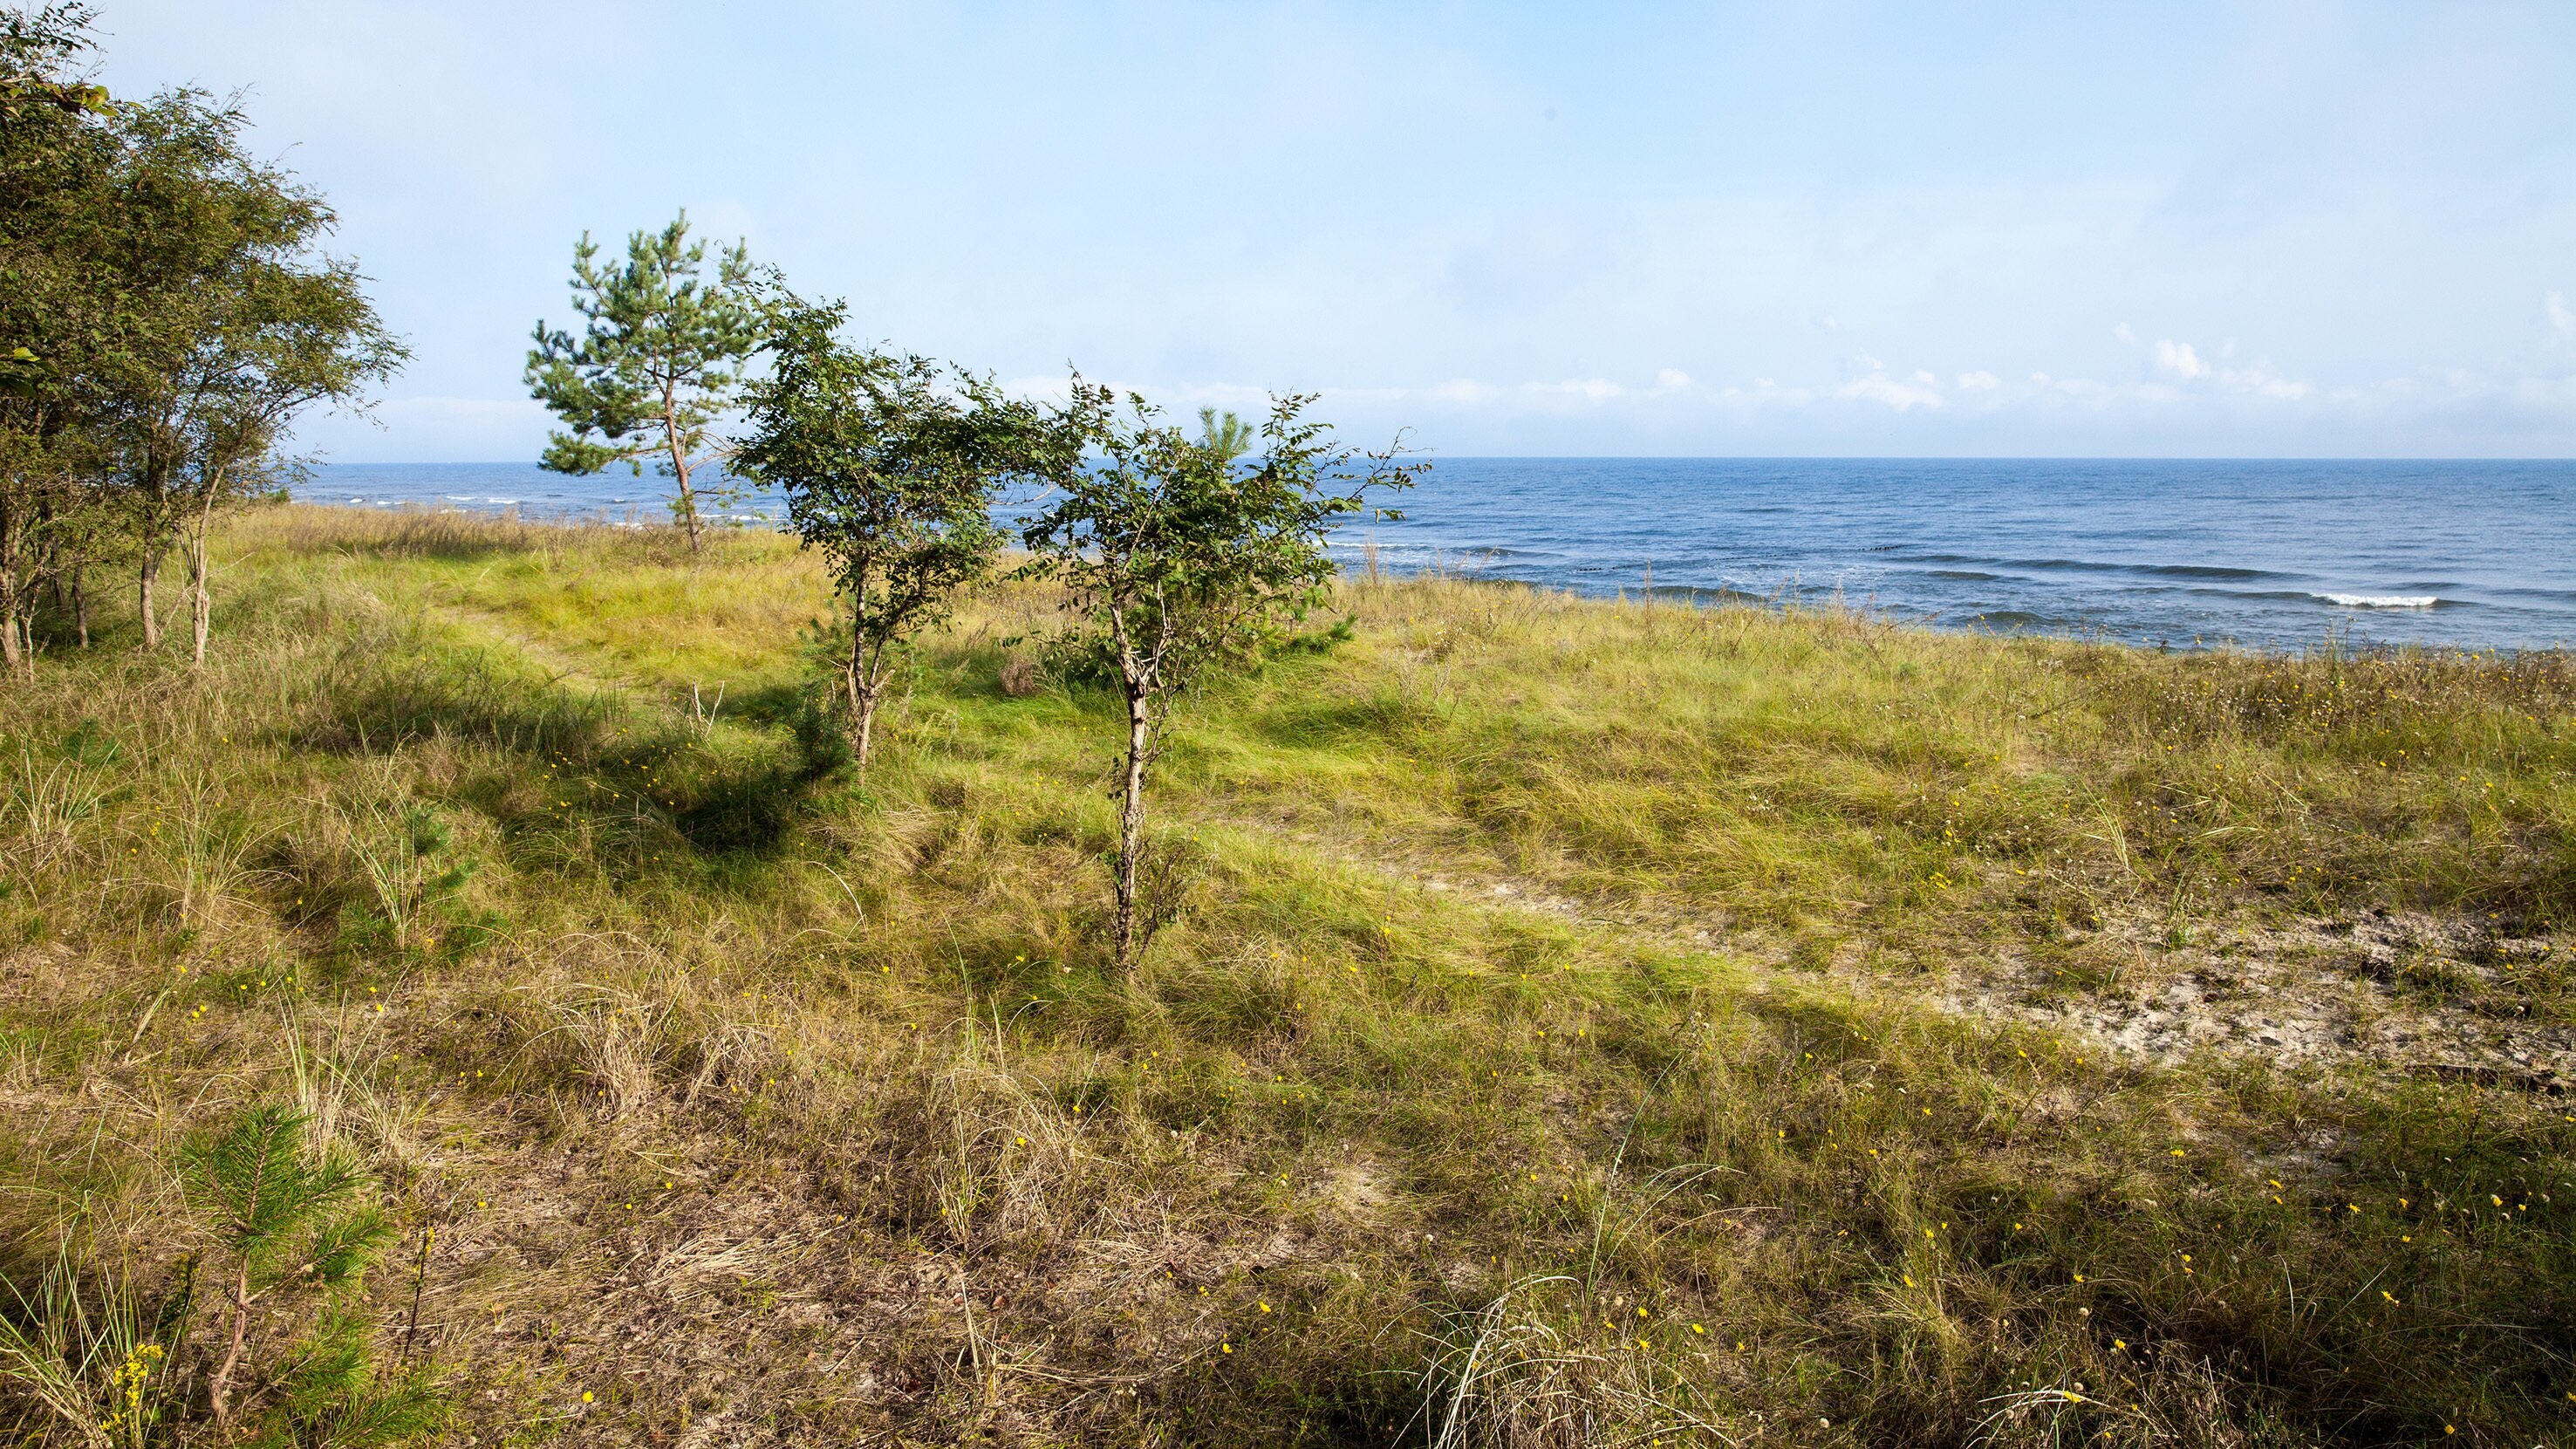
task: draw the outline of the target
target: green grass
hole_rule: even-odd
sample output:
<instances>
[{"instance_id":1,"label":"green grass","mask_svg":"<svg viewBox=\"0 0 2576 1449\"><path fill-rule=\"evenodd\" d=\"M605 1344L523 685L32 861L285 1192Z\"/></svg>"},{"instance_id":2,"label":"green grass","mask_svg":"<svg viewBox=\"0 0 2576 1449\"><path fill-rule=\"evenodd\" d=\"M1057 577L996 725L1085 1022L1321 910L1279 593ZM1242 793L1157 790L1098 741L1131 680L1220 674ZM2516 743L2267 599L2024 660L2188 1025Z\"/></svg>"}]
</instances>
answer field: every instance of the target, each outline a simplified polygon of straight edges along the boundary
<instances>
[{"instance_id":1,"label":"green grass","mask_svg":"<svg viewBox=\"0 0 2576 1449\"><path fill-rule=\"evenodd\" d=\"M723 536L697 561L667 535L291 508L232 529L210 668L139 657L115 618L88 654L58 646L0 708L0 1184L27 1283L67 1231L138 1282L166 1281L190 1248L163 1163L177 1140L243 1101L293 1099L368 1162L412 1245L432 1226L420 1335L450 1393L457 1441L1103 1444L2530 1444L2576 1437L2576 1276L2566 1170L2576 1108L2496 1071L2431 1078L2368 1048L2291 1061L2254 1049L2134 1056L2048 1022L2265 952L2283 977L2563 1052L2575 1011L2562 969L2576 893L2576 666L2562 656L2168 654L1916 631L1842 613L1617 606L1454 579L1344 581L1354 638L1215 687L1190 704L1158 777L1156 858L1174 919L1126 978L1103 965L1113 703L1059 683L1013 698L1000 672L1063 624L1052 596L1019 587L981 594L911 662L881 758L864 779L821 767L796 733L820 574L774 536ZM2312 943L2381 909L2420 925L2417 948L2367 970ZM2032 983L2014 1011L1944 1010L1935 985L1969 972ZM370 1285L390 1353L416 1285L407 1265Z\"/></svg>"}]
</instances>

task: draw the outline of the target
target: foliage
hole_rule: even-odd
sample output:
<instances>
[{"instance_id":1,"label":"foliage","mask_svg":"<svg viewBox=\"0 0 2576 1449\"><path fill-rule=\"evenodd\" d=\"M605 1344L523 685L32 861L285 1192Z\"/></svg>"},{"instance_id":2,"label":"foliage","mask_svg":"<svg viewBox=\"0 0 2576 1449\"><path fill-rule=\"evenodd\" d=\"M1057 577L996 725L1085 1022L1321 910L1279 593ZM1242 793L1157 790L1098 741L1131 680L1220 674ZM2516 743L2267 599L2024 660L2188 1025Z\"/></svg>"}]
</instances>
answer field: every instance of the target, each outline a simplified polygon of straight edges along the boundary
<instances>
[{"instance_id":1,"label":"foliage","mask_svg":"<svg viewBox=\"0 0 2576 1449\"><path fill-rule=\"evenodd\" d=\"M845 307L790 303L779 310L771 342L772 374L750 392L745 434L732 466L784 495L790 528L803 546L821 553L848 611L850 649L838 664L853 750L864 768L874 721L895 649L914 633L939 621L957 590L986 573L1004 537L989 517L999 481L1014 465L1015 448L1031 433L1032 411L1001 396L989 381L961 374L945 389L942 370L925 359L857 348L839 339Z\"/></svg>"},{"instance_id":2,"label":"foliage","mask_svg":"<svg viewBox=\"0 0 2576 1449\"><path fill-rule=\"evenodd\" d=\"M96 8L79 0L58 0L31 11L15 9L0 14L0 128L13 129L34 120L47 110L74 115L107 113L112 105L105 87L66 76L70 62L90 48Z\"/></svg>"},{"instance_id":3,"label":"foliage","mask_svg":"<svg viewBox=\"0 0 2576 1449\"><path fill-rule=\"evenodd\" d=\"M1336 570L1325 545L1334 520L1362 511L1368 490L1407 487L1425 465L1400 461L1398 452L1361 455L1334 442L1328 428L1303 416L1311 396L1280 396L1259 433L1264 456L1244 468L1228 450L1241 442L1240 430L1203 417L1207 437L1193 440L1131 394L1122 409L1114 391L1075 379L1070 402L1050 417L1044 444L1030 450L1028 467L1055 490L1055 501L1025 528L1033 575L1062 581L1113 657L1128 717L1112 940L1120 964L1131 964L1138 946L1139 868L1144 848L1145 782L1170 700L1215 666L1244 660L1323 599Z\"/></svg>"},{"instance_id":4,"label":"foliage","mask_svg":"<svg viewBox=\"0 0 2576 1449\"><path fill-rule=\"evenodd\" d=\"M707 244L690 240L685 210L660 232L632 232L623 266L600 266L597 246L586 232L574 250L572 307L583 320L582 335L537 324L525 374L532 391L570 430L553 433L541 465L555 471L586 476L623 461L640 477L648 455L677 486L672 508L695 549L703 526L692 476L717 453L713 432L760 341L760 314L748 252L742 243L717 254L710 277Z\"/></svg>"},{"instance_id":5,"label":"foliage","mask_svg":"<svg viewBox=\"0 0 2576 1449\"><path fill-rule=\"evenodd\" d=\"M345 1154L308 1145L309 1117L296 1108L275 1104L244 1109L184 1146L177 1162L184 1203L203 1248L183 1260L157 1297L141 1287L132 1264L101 1260L94 1234L64 1233L30 1289L10 1282L13 1312L0 1313L0 1387L22 1391L66 1437L94 1444L143 1446L195 1442L205 1420L228 1442L349 1448L414 1441L438 1427L443 1407L422 1374L379 1365L373 1322L357 1305L361 1276L392 1232L380 1213L362 1200L369 1180ZM196 1341L199 1288L211 1283L213 1342Z\"/></svg>"},{"instance_id":6,"label":"foliage","mask_svg":"<svg viewBox=\"0 0 2576 1449\"><path fill-rule=\"evenodd\" d=\"M0 57L12 95L50 97L50 103L8 107L0 123L0 338L11 362L0 384L0 655L32 669L36 586L69 580L76 594L115 526L131 535L146 648L159 646L158 570L173 544L186 552L195 660L203 664L212 604L203 543L216 512L265 487L290 464L280 451L297 416L317 405L354 406L405 357L376 316L353 264L321 251L335 218L319 194L247 151L239 106L187 89L122 106L61 75L87 44L88 10L55 6L0 27ZM87 598L74 598L75 630L86 643Z\"/></svg>"},{"instance_id":7,"label":"foliage","mask_svg":"<svg viewBox=\"0 0 2576 1449\"><path fill-rule=\"evenodd\" d=\"M1256 429L1229 410L1222 412L1212 406L1203 406L1198 413L1201 429L1200 444L1213 455L1230 464L1248 453L1256 441Z\"/></svg>"}]
</instances>

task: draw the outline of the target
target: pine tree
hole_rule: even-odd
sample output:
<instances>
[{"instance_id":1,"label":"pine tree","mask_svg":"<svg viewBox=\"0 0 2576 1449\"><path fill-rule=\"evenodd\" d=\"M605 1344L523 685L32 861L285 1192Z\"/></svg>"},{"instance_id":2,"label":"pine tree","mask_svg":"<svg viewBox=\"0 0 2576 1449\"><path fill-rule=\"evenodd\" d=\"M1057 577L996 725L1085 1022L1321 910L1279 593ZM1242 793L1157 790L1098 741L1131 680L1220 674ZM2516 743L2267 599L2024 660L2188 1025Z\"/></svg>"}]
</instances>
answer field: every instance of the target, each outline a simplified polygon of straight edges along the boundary
<instances>
[{"instance_id":1,"label":"pine tree","mask_svg":"<svg viewBox=\"0 0 2576 1449\"><path fill-rule=\"evenodd\" d=\"M719 456L713 426L730 405L745 364L762 339L752 264L743 244L718 253L709 277L707 244L690 241L685 210L661 233L633 232L623 266L601 266L597 246L586 232L574 251L572 305L585 321L581 336L537 324L525 374L532 391L570 430L553 433L540 465L553 471L584 477L623 461L640 477L647 457L676 484L672 508L695 550L703 528L693 474Z\"/></svg>"},{"instance_id":2,"label":"pine tree","mask_svg":"<svg viewBox=\"0 0 2576 1449\"><path fill-rule=\"evenodd\" d=\"M243 1110L222 1131L192 1144L183 1158L183 1179L191 1207L206 1220L214 1245L208 1261L220 1286L224 1348L208 1381L209 1409L218 1422L229 1422L238 1410L233 1398L260 1306L278 1299L316 1295L323 1300L317 1331L295 1348L282 1382L291 1415L310 1417L375 1399L362 1326L346 1312L345 1295L392 1234L381 1213L359 1199L367 1179L344 1154L311 1149L304 1140L309 1118L291 1106L271 1105Z\"/></svg>"}]
</instances>

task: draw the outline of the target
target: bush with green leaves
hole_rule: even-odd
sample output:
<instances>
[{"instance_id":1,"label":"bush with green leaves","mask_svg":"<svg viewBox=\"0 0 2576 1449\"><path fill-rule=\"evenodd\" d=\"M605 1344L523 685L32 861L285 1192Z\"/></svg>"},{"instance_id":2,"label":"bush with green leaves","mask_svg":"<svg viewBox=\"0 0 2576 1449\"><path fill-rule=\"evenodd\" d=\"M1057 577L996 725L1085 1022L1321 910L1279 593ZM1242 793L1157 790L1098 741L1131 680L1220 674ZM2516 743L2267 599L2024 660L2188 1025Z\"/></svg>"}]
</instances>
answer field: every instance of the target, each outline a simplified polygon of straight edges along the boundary
<instances>
[{"instance_id":1,"label":"bush with green leaves","mask_svg":"<svg viewBox=\"0 0 2576 1449\"><path fill-rule=\"evenodd\" d=\"M1215 668L1250 662L1321 601L1338 569L1326 546L1335 523L1366 508L1368 492L1408 487L1428 464L1402 459L1400 446L1365 454L1338 444L1328 426L1305 417L1311 396L1281 395L1255 435L1233 418L1203 412L1201 437L1165 423L1141 397L1076 379L1068 402L1021 454L1023 467L1050 487L1054 501L1025 528L1029 575L1061 580L1087 622L1089 637L1113 663L1129 726L1120 780L1121 820L1115 867L1114 956L1121 969L1132 965L1155 921L1142 910L1147 778L1172 700Z\"/></svg>"},{"instance_id":2,"label":"bush with green leaves","mask_svg":"<svg viewBox=\"0 0 2576 1449\"><path fill-rule=\"evenodd\" d=\"M771 376L751 390L745 435L732 460L735 470L782 493L790 531L826 560L844 612L833 632L846 632L848 649L837 665L855 759L866 766L875 715L896 653L915 634L941 620L958 591L986 574L1004 538L990 516L1001 481L1024 470L1021 447L1037 433L1035 410L1003 396L988 380L949 371L922 357L890 354L842 340L845 306L788 301L775 308Z\"/></svg>"}]
</instances>

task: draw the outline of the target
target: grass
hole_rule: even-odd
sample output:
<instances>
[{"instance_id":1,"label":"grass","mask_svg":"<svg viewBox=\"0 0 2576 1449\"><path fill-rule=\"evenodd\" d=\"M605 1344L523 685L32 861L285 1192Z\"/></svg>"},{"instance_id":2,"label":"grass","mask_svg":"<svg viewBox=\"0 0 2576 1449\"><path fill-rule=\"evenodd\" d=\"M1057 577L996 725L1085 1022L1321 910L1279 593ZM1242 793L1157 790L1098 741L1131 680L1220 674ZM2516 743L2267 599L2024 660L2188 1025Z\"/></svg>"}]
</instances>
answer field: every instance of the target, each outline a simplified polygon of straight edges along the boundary
<instances>
[{"instance_id":1,"label":"grass","mask_svg":"<svg viewBox=\"0 0 2576 1449\"><path fill-rule=\"evenodd\" d=\"M127 1302L161 1293L194 1247L167 1166L180 1139L249 1101L290 1101L369 1166L406 1245L368 1285L384 1354L434 1363L461 1443L2528 1445L2576 1438L2576 1275L2566 1166L2576 1121L2549 1074L2576 1019L2564 963L2576 893L2576 664L2561 655L2175 653L1913 631L1850 613L1620 606L1451 578L1344 580L1350 642L1283 658L1194 702L1161 769L1155 860L1170 924L1127 978L1102 963L1114 704L1058 682L1016 697L999 680L1063 620L1039 590L989 590L916 654L869 776L827 770L799 738L820 574L775 536L724 535L699 562L663 533L281 507L228 532L213 664L140 657L113 616L87 654L58 644L0 708L0 1209L21 1291L58 1296L70 1243ZM2222 978L2242 994L2203 1014L2246 1027L2302 991L2357 1015L2354 1041L2302 1055L2222 1030L2195 1050L2119 1051L2103 1023ZM32 1381L9 1380L25 1431L75 1442ZM2442 1043L2439 1060L2384 1048L2383 1020Z\"/></svg>"}]
</instances>

